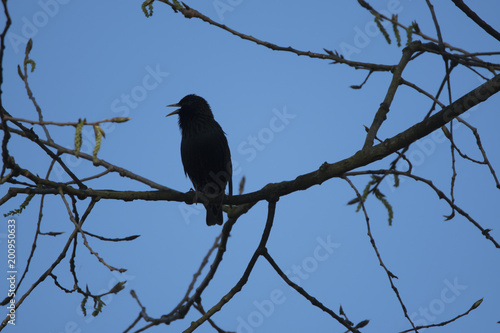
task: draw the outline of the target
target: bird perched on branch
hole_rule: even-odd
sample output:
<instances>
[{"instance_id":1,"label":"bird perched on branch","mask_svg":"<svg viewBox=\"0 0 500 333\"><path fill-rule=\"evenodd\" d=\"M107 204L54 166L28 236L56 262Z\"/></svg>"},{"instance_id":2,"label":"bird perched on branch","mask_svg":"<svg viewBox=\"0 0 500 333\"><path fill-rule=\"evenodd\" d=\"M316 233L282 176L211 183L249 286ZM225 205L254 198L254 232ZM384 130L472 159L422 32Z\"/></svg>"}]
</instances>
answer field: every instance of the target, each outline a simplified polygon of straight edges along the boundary
<instances>
[{"instance_id":1,"label":"bird perched on branch","mask_svg":"<svg viewBox=\"0 0 500 333\"><path fill-rule=\"evenodd\" d=\"M199 191L205 196L203 203L207 211L206 222L209 226L217 224L222 225L223 220L222 211L222 204L226 186L229 182L229 196L232 196L232 167L229 146L224 132L215 119L208 103L202 97L192 94L184 97L178 103L167 106L180 108L168 114L167 117L175 114L179 115L178 122L182 134L181 149L181 156L185 173L193 183L196 192L195 199L197 203Z\"/></svg>"}]
</instances>

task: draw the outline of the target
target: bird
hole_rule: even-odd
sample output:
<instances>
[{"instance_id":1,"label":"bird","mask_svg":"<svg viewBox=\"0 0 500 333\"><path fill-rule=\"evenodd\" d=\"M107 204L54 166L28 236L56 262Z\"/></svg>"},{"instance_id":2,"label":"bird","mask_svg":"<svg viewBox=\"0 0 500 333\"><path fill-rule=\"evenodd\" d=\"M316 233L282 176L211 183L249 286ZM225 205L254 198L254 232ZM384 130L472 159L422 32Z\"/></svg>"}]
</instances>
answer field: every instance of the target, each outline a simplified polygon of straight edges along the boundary
<instances>
[{"instance_id":1,"label":"bird","mask_svg":"<svg viewBox=\"0 0 500 333\"><path fill-rule=\"evenodd\" d=\"M178 123L181 133L181 158L185 173L193 184L195 192L195 202L198 202L198 193L200 192L207 198L202 200L207 212L206 221L207 226L222 225L223 221L222 208L222 202L224 198L226 186L229 182L229 197L232 197L232 171L231 156L226 134L214 117L210 107L205 99L192 93L182 98L178 103L167 105L167 107L180 107L174 111L166 115L166 117L178 114Z\"/></svg>"}]
</instances>

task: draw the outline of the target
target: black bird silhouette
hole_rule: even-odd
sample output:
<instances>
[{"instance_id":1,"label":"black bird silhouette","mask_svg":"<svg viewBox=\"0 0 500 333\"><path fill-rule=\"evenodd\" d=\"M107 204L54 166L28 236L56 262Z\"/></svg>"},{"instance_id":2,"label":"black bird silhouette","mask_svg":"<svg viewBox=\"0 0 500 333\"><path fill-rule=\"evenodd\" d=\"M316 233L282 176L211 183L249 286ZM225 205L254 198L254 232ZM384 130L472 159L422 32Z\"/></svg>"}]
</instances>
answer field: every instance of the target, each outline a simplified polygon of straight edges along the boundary
<instances>
[{"instance_id":1,"label":"black bird silhouette","mask_svg":"<svg viewBox=\"0 0 500 333\"><path fill-rule=\"evenodd\" d=\"M193 183L196 193L195 200L198 201L198 192L202 192L207 199L203 203L207 211L206 222L209 226L217 224L222 225L223 221L222 208L222 203L226 186L229 182L229 196L232 196L232 169L230 152L225 133L215 119L209 105L204 98L191 94L181 99L177 104L168 105L168 107L181 107L166 116L179 114L178 123L182 134L181 147L181 156L185 173Z\"/></svg>"}]
</instances>

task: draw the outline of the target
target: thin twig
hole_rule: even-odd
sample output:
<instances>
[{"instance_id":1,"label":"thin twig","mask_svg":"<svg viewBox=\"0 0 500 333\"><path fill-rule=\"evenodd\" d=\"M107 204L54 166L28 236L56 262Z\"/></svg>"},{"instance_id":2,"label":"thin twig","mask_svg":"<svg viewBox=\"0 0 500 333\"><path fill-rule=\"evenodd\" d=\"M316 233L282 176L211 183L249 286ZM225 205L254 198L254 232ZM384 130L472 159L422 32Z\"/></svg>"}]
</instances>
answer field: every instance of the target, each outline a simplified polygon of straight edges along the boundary
<instances>
[{"instance_id":1,"label":"thin twig","mask_svg":"<svg viewBox=\"0 0 500 333\"><path fill-rule=\"evenodd\" d=\"M4 28L0 36L0 115L1 123L2 127L5 127L4 131L4 135L2 141L2 158L3 164L2 169L0 173L0 178L3 178L7 167L11 164L10 157L7 146L11 136L9 130L6 119L4 119L6 115L4 111L3 104L3 85L4 81L3 72L3 59L5 48L5 41L7 33L10 27L12 22L9 11L7 5L7 0L2 0L3 7L6 20Z\"/></svg>"},{"instance_id":2,"label":"thin twig","mask_svg":"<svg viewBox=\"0 0 500 333\"><path fill-rule=\"evenodd\" d=\"M137 317L129 326L123 333L127 333L139 322L142 317L139 313L139 315Z\"/></svg>"},{"instance_id":3,"label":"thin twig","mask_svg":"<svg viewBox=\"0 0 500 333\"><path fill-rule=\"evenodd\" d=\"M453 121L451 121L449 127L450 125L449 134L449 139L451 142L450 146L451 154L451 166L452 172L450 184L450 197L453 204L455 203L455 187L457 174L456 167L456 163L453 135L454 132ZM446 216L447 221L448 220L452 219L455 215L455 211L452 207L452 211L450 215Z\"/></svg>"},{"instance_id":4,"label":"thin twig","mask_svg":"<svg viewBox=\"0 0 500 333\"><path fill-rule=\"evenodd\" d=\"M441 48L442 46L443 50L445 47L442 36L440 27L435 13L434 8L430 1L431 0L426 0L426 2L428 6L431 13L432 18L436 29L436 31L438 38L438 42Z\"/></svg>"},{"instance_id":5,"label":"thin twig","mask_svg":"<svg viewBox=\"0 0 500 333\"><path fill-rule=\"evenodd\" d=\"M214 251L219 247L219 243L221 238L223 234L221 230L221 233L216 237L212 246L208 251L204 258L203 258L199 268L198 268L197 272L194 273L192 280L188 287L184 297L183 298L176 307L180 308L184 302L188 301L189 297L189 295L193 289L196 282L201 273L204 268L208 263L209 258Z\"/></svg>"},{"instance_id":6,"label":"thin twig","mask_svg":"<svg viewBox=\"0 0 500 333\"><path fill-rule=\"evenodd\" d=\"M476 139L476 143L479 150L480 150L483 157L483 161L476 161L466 156L461 154L461 156L479 164L486 164L490 170L490 172L492 175L496 183L496 187L500 189L500 183L496 175L495 171L487 157L487 156L481 141L480 136L476 128L465 121L459 117L457 117L457 120L468 127L472 132Z\"/></svg>"},{"instance_id":7,"label":"thin twig","mask_svg":"<svg viewBox=\"0 0 500 333\"><path fill-rule=\"evenodd\" d=\"M359 171L347 172L345 176L369 175L378 174L387 174L387 173L396 175L405 176L424 183L430 187L438 195L439 199L445 200L448 204L453 209L472 223L476 228L480 230L482 235L493 243L495 247L500 249L500 245L490 234L491 229L485 229L473 218L465 211L457 205L453 203L451 199L447 197L445 193L435 186L432 181L409 173L395 170L368 170L364 171Z\"/></svg>"},{"instance_id":8,"label":"thin twig","mask_svg":"<svg viewBox=\"0 0 500 333\"><path fill-rule=\"evenodd\" d=\"M377 11L370 5L364 0L358 0L358 3L364 8L372 12L372 15L377 15L385 20L386 20L400 27L406 31L409 28L398 21L384 15L380 12ZM436 39L427 35L420 31L414 31L414 34L418 35L424 39L435 43L439 43L440 42ZM449 49L452 50L456 51L469 55L469 54L466 50L456 47L453 46L447 43L444 43L444 46Z\"/></svg>"},{"instance_id":9,"label":"thin twig","mask_svg":"<svg viewBox=\"0 0 500 333\"><path fill-rule=\"evenodd\" d=\"M51 265L32 285L22 296L21 298L16 300L16 310L38 285L46 279L65 257L68 249L72 242L74 237L78 234L78 231L81 227L85 220L83 216L76 228L72 232L62 250L57 258ZM4 328L7 324L10 319L10 315L7 315L3 322L0 325L0 330ZM93 208L97 200L92 200L87 208L87 211L90 212Z\"/></svg>"},{"instance_id":10,"label":"thin twig","mask_svg":"<svg viewBox=\"0 0 500 333\"><path fill-rule=\"evenodd\" d=\"M91 176L84 178L79 179L83 182L87 182L87 181L99 178L111 172L111 170L110 169L106 169L106 170L93 176ZM74 181L70 181L65 183L67 185L75 183Z\"/></svg>"},{"instance_id":11,"label":"thin twig","mask_svg":"<svg viewBox=\"0 0 500 333\"><path fill-rule=\"evenodd\" d=\"M276 199L273 201L269 201L268 208L268 214L266 224L258 246L251 258L242 276L235 286L225 295L221 298L219 302L210 309L201 317L197 320L192 322L190 327L186 329L183 333L191 333L198 327L217 312L235 296L243 287L246 283L258 259L266 250L266 246L273 224L276 207Z\"/></svg>"},{"instance_id":12,"label":"thin twig","mask_svg":"<svg viewBox=\"0 0 500 333\"><path fill-rule=\"evenodd\" d=\"M433 327L437 327L444 326L458 319L467 315L473 310L477 308L481 303L483 299L476 301L467 311L449 320L444 321L440 323L434 324L425 325L421 326L417 326L416 329L424 329ZM407 333L415 330L413 329L409 329L407 330L399 332L402 333Z\"/></svg>"},{"instance_id":13,"label":"thin twig","mask_svg":"<svg viewBox=\"0 0 500 333\"><path fill-rule=\"evenodd\" d=\"M150 317L145 313L145 309L140 310L144 313L143 319L150 323L145 326L136 332L142 331L149 327L161 324L169 324L176 320L183 319L195 302L199 301L202 294L213 278L222 260L227 247L227 242L229 238L232 228L240 216L248 212L250 208L254 206L256 202L248 204L240 205L231 209L228 213L228 219L224 225L222 230L222 234L218 248L218 250L214 260L210 267L210 269L205 277L196 289L194 294L187 300L183 303L179 303L171 312L158 319Z\"/></svg>"},{"instance_id":14,"label":"thin twig","mask_svg":"<svg viewBox=\"0 0 500 333\"><path fill-rule=\"evenodd\" d=\"M403 49L402 56L398 65L394 69L391 82L387 90L385 97L375 115L372 123L369 128L363 147L364 150L372 146L376 135L383 122L387 119L387 115L401 81L402 74L406 66L409 62L412 56L420 45L420 42L412 42L409 46Z\"/></svg>"},{"instance_id":15,"label":"thin twig","mask_svg":"<svg viewBox=\"0 0 500 333\"><path fill-rule=\"evenodd\" d=\"M110 238L94 234L87 231L83 230L83 234L84 232L85 234L103 241L119 242L122 241L131 241L139 237L139 235L134 235L126 237L120 238Z\"/></svg>"},{"instance_id":16,"label":"thin twig","mask_svg":"<svg viewBox=\"0 0 500 333\"><path fill-rule=\"evenodd\" d=\"M70 290L62 286L58 281L57 276L52 273L49 274L49 275L53 280L54 284L60 289L62 290L66 293L72 293L77 289L75 288L78 286L74 285L72 290Z\"/></svg>"},{"instance_id":17,"label":"thin twig","mask_svg":"<svg viewBox=\"0 0 500 333\"><path fill-rule=\"evenodd\" d=\"M21 118L17 118L9 116L5 116L6 119L11 121L15 121L27 123L35 125L44 125L67 126L76 126L80 123L76 122L63 122L45 121L41 120L37 121L29 120ZM132 118L122 117L114 117L116 118L107 119L99 121L91 122L85 122L85 125L89 125L92 126L107 122L119 123L127 121L131 119Z\"/></svg>"},{"instance_id":18,"label":"thin twig","mask_svg":"<svg viewBox=\"0 0 500 333\"><path fill-rule=\"evenodd\" d=\"M222 329L210 318L206 320L209 322L208 323L219 333L234 333L232 332L226 331ZM193 305L196 310L197 310L203 315L207 314L206 313L201 303L202 302L197 302Z\"/></svg>"},{"instance_id":19,"label":"thin twig","mask_svg":"<svg viewBox=\"0 0 500 333\"><path fill-rule=\"evenodd\" d=\"M25 84L25 87L28 97L32 102L37 112L43 130L46 136L47 141L51 142L53 141L47 128L43 123L43 117L41 108L38 104L29 85L28 76L28 70L27 65L28 67L29 53L28 46L27 44L23 65L24 73L21 73L20 67L18 67L21 78ZM28 44L32 46L32 39L29 39Z\"/></svg>"},{"instance_id":20,"label":"thin twig","mask_svg":"<svg viewBox=\"0 0 500 333\"><path fill-rule=\"evenodd\" d=\"M126 269L122 268L116 268L106 263L103 258L100 257L98 253L93 250L88 243L85 234L79 226L74 216L64 195L62 188L59 188L59 193L65 205L68 212L69 218L73 223L80 233L83 239L85 247L86 246L87 247L91 254L95 256L98 260L100 262L105 266L111 271L116 271L114 270L121 272L121 273L126 271Z\"/></svg>"},{"instance_id":21,"label":"thin twig","mask_svg":"<svg viewBox=\"0 0 500 333\"><path fill-rule=\"evenodd\" d=\"M336 63L341 63L356 68L360 68L375 71L391 71L394 66L369 63L359 62L348 60L331 52L323 53L317 53L309 51L304 51L292 48L291 46L285 47L281 46L265 41L256 38L250 35L246 35L213 20L205 15L194 9L185 5L185 7L177 8L186 18L197 18L209 24L217 27L245 40L247 40L275 51L281 51L290 52L300 56L305 56L319 59L332 60ZM167 0L158 0L170 6L174 6Z\"/></svg>"},{"instance_id":22,"label":"thin twig","mask_svg":"<svg viewBox=\"0 0 500 333\"><path fill-rule=\"evenodd\" d=\"M331 317L335 319L344 326L351 332L359 333L359 331L351 325L344 319L338 315L333 311L324 305L314 297L308 294L303 288L299 286L289 279L287 275L283 272L274 260L266 250L263 254L264 257L269 263L281 278L291 287L310 302L314 306L329 314Z\"/></svg>"},{"instance_id":23,"label":"thin twig","mask_svg":"<svg viewBox=\"0 0 500 333\"><path fill-rule=\"evenodd\" d=\"M368 214L360 193L348 177L344 175L342 178L348 183L355 192L359 200L364 214L367 227L367 233L370 239L370 242L374 250L379 261L380 266L385 270L387 276L391 286L399 302L405 316L412 326L415 332L419 332L415 329L415 325L409 316L405 305L396 286L395 286L393 282L393 278L397 278L386 266L383 261L372 234Z\"/></svg>"},{"instance_id":24,"label":"thin twig","mask_svg":"<svg viewBox=\"0 0 500 333\"><path fill-rule=\"evenodd\" d=\"M32 129L27 128L19 122L10 120L11 122L21 129L25 133L25 137L36 143L42 150L48 154L51 158L56 160L60 164L63 169L78 185L80 189L87 189L87 186L82 183L79 179L63 162L60 158L58 153L57 155L49 149ZM10 115L2 106L2 113L5 115L10 116ZM51 142L51 140L47 140L47 142ZM5 126L1 126L4 128L5 132Z\"/></svg>"},{"instance_id":25,"label":"thin twig","mask_svg":"<svg viewBox=\"0 0 500 333\"><path fill-rule=\"evenodd\" d=\"M25 269L16 287L16 294L29 269L32 259L34 255L37 244L38 236L41 235L41 223L43 215L43 211L44 203L45 196L43 194L41 197L38 217L36 230L34 238L32 245L31 251L28 257ZM56 160L51 160L47 173L45 178L48 179Z\"/></svg>"},{"instance_id":26,"label":"thin twig","mask_svg":"<svg viewBox=\"0 0 500 333\"><path fill-rule=\"evenodd\" d=\"M169 188L165 186L161 185L121 167L112 164L100 158L94 165L98 166L102 166L106 168L110 172L117 172L120 176L135 180L156 189L166 191L173 191L176 193L180 193ZM40 139L40 142L47 146L57 149L58 152L67 154L75 156L75 150L64 147L53 142L49 142L45 140ZM4 130L4 132L11 132L16 134L27 138L29 136L22 131L17 130L9 127L7 131L5 126L1 123L0 128ZM93 156L82 152L80 152L78 157L86 160L93 161Z\"/></svg>"},{"instance_id":27,"label":"thin twig","mask_svg":"<svg viewBox=\"0 0 500 333\"><path fill-rule=\"evenodd\" d=\"M402 78L400 78L400 83L408 86L414 89L418 92L422 94L431 99L434 103L439 105L442 109L443 108L446 106L442 103L436 98L431 94L424 90L418 86Z\"/></svg>"}]
</instances>

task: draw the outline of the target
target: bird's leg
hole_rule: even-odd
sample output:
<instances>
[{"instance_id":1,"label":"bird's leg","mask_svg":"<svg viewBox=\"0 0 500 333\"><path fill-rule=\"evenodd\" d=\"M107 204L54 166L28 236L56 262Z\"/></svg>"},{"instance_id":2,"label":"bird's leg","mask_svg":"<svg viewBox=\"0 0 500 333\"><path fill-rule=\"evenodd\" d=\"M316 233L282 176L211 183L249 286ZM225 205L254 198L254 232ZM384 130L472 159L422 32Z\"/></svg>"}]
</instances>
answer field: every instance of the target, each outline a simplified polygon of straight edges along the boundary
<instances>
[{"instance_id":1,"label":"bird's leg","mask_svg":"<svg viewBox=\"0 0 500 333\"><path fill-rule=\"evenodd\" d=\"M198 191L192 188L189 188L191 189L187 192L193 192L193 191L195 192L194 199L195 200L193 200L196 205L198 202Z\"/></svg>"},{"instance_id":2,"label":"bird's leg","mask_svg":"<svg viewBox=\"0 0 500 333\"><path fill-rule=\"evenodd\" d=\"M223 191L221 196L220 194L220 204L222 207L224 199L225 195L225 194Z\"/></svg>"},{"instance_id":3,"label":"bird's leg","mask_svg":"<svg viewBox=\"0 0 500 333\"><path fill-rule=\"evenodd\" d=\"M196 190L195 189L194 203L197 204L198 202L198 193L200 193Z\"/></svg>"},{"instance_id":4,"label":"bird's leg","mask_svg":"<svg viewBox=\"0 0 500 333\"><path fill-rule=\"evenodd\" d=\"M195 190L194 203L197 204L198 202L202 202L204 204L208 202L204 192L200 190L195 188Z\"/></svg>"}]
</instances>

